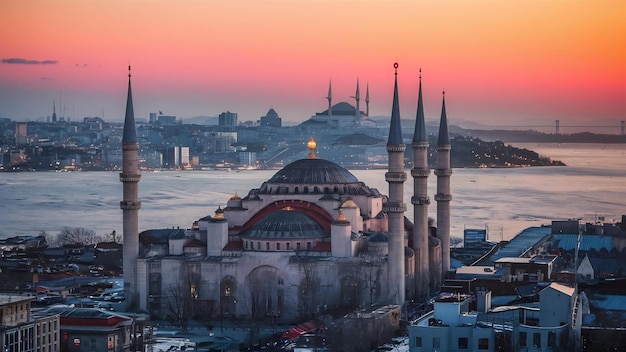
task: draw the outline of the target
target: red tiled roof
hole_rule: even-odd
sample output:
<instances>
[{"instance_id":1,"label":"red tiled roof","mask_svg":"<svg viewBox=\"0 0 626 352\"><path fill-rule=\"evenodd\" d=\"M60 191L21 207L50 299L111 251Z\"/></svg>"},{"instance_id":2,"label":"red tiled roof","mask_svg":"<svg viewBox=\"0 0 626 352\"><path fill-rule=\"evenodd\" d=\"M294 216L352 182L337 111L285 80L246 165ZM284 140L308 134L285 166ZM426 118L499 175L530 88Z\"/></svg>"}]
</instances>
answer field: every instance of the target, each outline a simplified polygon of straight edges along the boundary
<instances>
[{"instance_id":1,"label":"red tiled roof","mask_svg":"<svg viewBox=\"0 0 626 352\"><path fill-rule=\"evenodd\" d=\"M242 250L243 248L243 241L239 240L240 241L231 241L222 249L227 250Z\"/></svg>"}]
</instances>

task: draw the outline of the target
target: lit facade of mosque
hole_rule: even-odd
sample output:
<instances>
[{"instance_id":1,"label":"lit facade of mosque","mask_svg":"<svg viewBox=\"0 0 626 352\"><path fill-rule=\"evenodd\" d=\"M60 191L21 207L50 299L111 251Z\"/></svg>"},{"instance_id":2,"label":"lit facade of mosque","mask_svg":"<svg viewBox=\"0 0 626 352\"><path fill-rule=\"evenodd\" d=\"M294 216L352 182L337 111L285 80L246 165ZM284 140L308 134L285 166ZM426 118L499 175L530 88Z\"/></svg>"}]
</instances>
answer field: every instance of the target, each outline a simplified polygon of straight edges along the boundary
<instances>
[{"instance_id":1,"label":"lit facade of mosque","mask_svg":"<svg viewBox=\"0 0 626 352\"><path fill-rule=\"evenodd\" d=\"M190 316L217 316L270 318L286 322L337 307L353 308L373 304L404 304L405 300L426 298L432 288L441 284L444 252L445 234L430 235L427 216L428 199L425 180L430 172L424 164L427 143L424 130L421 83L415 136L413 142L416 167L410 172L415 184L416 194L411 200L420 219L414 224L404 216L407 208L402 197L406 175L403 156L405 148L400 127L396 72L390 132L387 147L389 154L389 171L385 174L389 187L389 196L367 186L342 166L315 156L315 140L308 140L309 156L286 166L245 196L233 195L224 207L194 223L191 229L155 229L133 234L124 232L125 285L131 308L146 311L154 316L166 318L175 309ZM125 170L136 177L120 177L126 191L123 206L138 204L132 211L124 211L125 229L132 231L137 220L139 206L137 186L140 174ZM440 146L448 160L440 163L436 173L447 185L438 186L436 200L445 202L437 216L449 217L449 145ZM132 102L125 121L125 129L133 129ZM126 271L127 260L134 261L133 273ZM127 237L137 243L126 247ZM129 133L128 140L134 143L133 134ZM447 124L443 107L442 122ZM446 136L440 142L447 142L447 125Z\"/></svg>"}]
</instances>

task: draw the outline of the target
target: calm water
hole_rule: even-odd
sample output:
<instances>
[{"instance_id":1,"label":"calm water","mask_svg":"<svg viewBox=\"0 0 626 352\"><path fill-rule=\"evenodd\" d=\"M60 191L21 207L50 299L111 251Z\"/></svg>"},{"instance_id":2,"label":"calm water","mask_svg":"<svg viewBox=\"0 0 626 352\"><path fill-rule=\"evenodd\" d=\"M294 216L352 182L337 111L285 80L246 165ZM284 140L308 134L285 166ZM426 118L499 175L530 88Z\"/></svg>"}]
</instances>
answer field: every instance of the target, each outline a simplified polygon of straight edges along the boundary
<instances>
[{"instance_id":1,"label":"calm water","mask_svg":"<svg viewBox=\"0 0 626 352\"><path fill-rule=\"evenodd\" d=\"M626 212L626 145L553 144L516 144L567 163L567 167L544 167L501 169L454 169L451 181L453 199L451 203L453 236L462 237L463 228L489 228L489 239L496 240L511 238L526 227L548 224L555 219L582 218L586 221L593 221L603 215L607 221L620 219ZM75 172L67 173L45 172L0 173L0 212L3 221L0 227L0 238L18 235L36 235L43 231L55 235L64 226L83 227L104 235L113 231L122 232L122 212L119 207L122 191L122 186L117 172ZM224 206L229 197L236 193L244 197L251 188L257 188L274 174L275 170L256 170L252 171L198 171L144 172L139 185L141 205L139 231L153 228L174 227L188 228L197 219L214 213L217 206ZM389 188L384 180L385 170L353 170L354 174L362 181L386 194ZM430 216L436 219L436 203L433 199L436 188L436 176L429 176ZM405 186L405 200L409 206L406 216L412 220L413 214L410 200L413 184L410 174Z\"/></svg>"}]
</instances>

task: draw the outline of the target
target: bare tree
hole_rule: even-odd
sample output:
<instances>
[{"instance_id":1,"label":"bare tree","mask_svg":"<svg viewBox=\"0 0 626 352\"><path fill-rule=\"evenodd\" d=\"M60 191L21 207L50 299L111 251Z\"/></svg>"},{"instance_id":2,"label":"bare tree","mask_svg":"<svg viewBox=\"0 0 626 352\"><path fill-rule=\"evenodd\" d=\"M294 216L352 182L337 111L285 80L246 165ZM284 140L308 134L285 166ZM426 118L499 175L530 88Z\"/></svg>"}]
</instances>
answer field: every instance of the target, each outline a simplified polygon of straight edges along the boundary
<instances>
[{"instance_id":1,"label":"bare tree","mask_svg":"<svg viewBox=\"0 0 626 352\"><path fill-rule=\"evenodd\" d=\"M80 227L63 227L60 233L56 235L56 246L71 245L92 245L102 241L102 236L97 235L95 231L87 229Z\"/></svg>"},{"instance_id":2,"label":"bare tree","mask_svg":"<svg viewBox=\"0 0 626 352\"><path fill-rule=\"evenodd\" d=\"M166 306L168 319L171 323L176 324L181 328L186 329L189 320L195 315L197 310L201 309L198 300L198 289L200 282L199 266L194 265L181 267L180 278L176 283L170 284L168 288L168 297Z\"/></svg>"},{"instance_id":3,"label":"bare tree","mask_svg":"<svg viewBox=\"0 0 626 352\"><path fill-rule=\"evenodd\" d=\"M180 283L174 283L169 285L168 290L168 295L166 307L167 311L166 315L171 324L175 324L182 328L186 328L187 322L189 318L185 310L185 299L183 299L184 292Z\"/></svg>"},{"instance_id":4,"label":"bare tree","mask_svg":"<svg viewBox=\"0 0 626 352\"><path fill-rule=\"evenodd\" d=\"M319 279L314 274L315 263L307 260L304 260L300 262L301 279L299 287L299 293L298 308L301 317L308 318L312 316L316 313L316 309L319 285Z\"/></svg>"},{"instance_id":5,"label":"bare tree","mask_svg":"<svg viewBox=\"0 0 626 352\"><path fill-rule=\"evenodd\" d=\"M362 287L367 290L369 298L369 305L373 304L380 296L381 288L382 265L383 259L375 257L364 257L362 262L360 266L360 276Z\"/></svg>"}]
</instances>

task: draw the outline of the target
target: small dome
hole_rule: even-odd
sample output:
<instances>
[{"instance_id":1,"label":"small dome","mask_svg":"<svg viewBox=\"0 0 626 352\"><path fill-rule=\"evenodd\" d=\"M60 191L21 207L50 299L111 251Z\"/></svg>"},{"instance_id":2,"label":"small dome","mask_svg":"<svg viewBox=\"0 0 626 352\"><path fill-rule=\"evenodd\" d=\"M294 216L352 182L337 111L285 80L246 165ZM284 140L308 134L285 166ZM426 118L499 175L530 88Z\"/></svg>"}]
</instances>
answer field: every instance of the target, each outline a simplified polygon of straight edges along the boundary
<instances>
[{"instance_id":1,"label":"small dome","mask_svg":"<svg viewBox=\"0 0 626 352\"><path fill-rule=\"evenodd\" d=\"M302 238L325 237L324 231L318 223L302 212L291 210L278 210L267 215L261 219L241 236L246 237L276 239Z\"/></svg>"},{"instance_id":2,"label":"small dome","mask_svg":"<svg viewBox=\"0 0 626 352\"><path fill-rule=\"evenodd\" d=\"M236 193L232 196L231 196L229 200L241 200L241 197L237 195L239 194Z\"/></svg>"},{"instance_id":3,"label":"small dome","mask_svg":"<svg viewBox=\"0 0 626 352\"><path fill-rule=\"evenodd\" d=\"M354 201L350 196L341 206L340 208L358 208L357 204Z\"/></svg>"},{"instance_id":4,"label":"small dome","mask_svg":"<svg viewBox=\"0 0 626 352\"><path fill-rule=\"evenodd\" d=\"M275 174L267 183L293 184L332 184L359 183L357 177L341 166L329 160L308 158L295 161L289 164Z\"/></svg>"}]
</instances>

